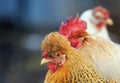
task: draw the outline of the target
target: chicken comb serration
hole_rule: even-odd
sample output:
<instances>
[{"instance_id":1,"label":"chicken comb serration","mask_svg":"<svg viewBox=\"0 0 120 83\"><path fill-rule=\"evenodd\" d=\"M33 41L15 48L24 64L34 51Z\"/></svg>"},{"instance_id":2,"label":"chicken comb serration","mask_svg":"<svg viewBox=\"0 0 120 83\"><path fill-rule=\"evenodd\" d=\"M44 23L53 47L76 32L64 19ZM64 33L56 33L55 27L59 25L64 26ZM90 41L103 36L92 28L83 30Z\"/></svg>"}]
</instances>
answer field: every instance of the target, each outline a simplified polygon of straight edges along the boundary
<instances>
[{"instance_id":1,"label":"chicken comb serration","mask_svg":"<svg viewBox=\"0 0 120 83\"><path fill-rule=\"evenodd\" d=\"M109 18L109 11L105 8L101 6L99 6L94 8L93 9L93 13L97 12L101 12L104 16L105 19Z\"/></svg>"},{"instance_id":2,"label":"chicken comb serration","mask_svg":"<svg viewBox=\"0 0 120 83\"><path fill-rule=\"evenodd\" d=\"M87 26L85 21L81 20L79 20L79 15L77 14L74 20L71 15L67 20L65 24L62 22L60 28L59 29L59 33L66 36L70 34L71 32L78 31L85 31Z\"/></svg>"}]
</instances>

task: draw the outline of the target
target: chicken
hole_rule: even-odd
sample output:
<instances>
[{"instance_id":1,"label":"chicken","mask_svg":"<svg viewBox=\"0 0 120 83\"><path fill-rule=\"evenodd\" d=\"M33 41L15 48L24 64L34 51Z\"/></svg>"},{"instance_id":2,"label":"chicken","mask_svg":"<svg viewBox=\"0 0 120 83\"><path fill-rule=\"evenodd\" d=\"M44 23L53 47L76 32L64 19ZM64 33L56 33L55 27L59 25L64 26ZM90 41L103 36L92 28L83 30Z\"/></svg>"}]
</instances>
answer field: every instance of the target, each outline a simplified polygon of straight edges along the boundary
<instances>
[{"instance_id":1,"label":"chicken","mask_svg":"<svg viewBox=\"0 0 120 83\"><path fill-rule=\"evenodd\" d=\"M101 6L97 6L99 7L96 7L92 9L90 9L82 13L80 17L81 20L85 20L87 23L87 32L89 32L91 34L96 34L102 37L110 40L110 37L106 26L108 25L106 24L113 25L113 21L112 20L109 16L109 11Z\"/></svg>"},{"instance_id":2,"label":"chicken","mask_svg":"<svg viewBox=\"0 0 120 83\"><path fill-rule=\"evenodd\" d=\"M111 78L115 80L118 80L120 83L120 48L115 44L111 41L103 38L96 35L90 35L87 31L86 33L87 26L86 22L82 20L79 20L79 16L75 16L77 17L73 20L71 17L68 19L66 24L62 23L60 27L59 32L60 34L66 36L67 39L71 42L71 46L77 49L78 49L81 54L82 55L89 59L96 69L100 74L109 78Z\"/></svg>"},{"instance_id":3,"label":"chicken","mask_svg":"<svg viewBox=\"0 0 120 83\"><path fill-rule=\"evenodd\" d=\"M57 32L53 32L49 34L48 34L42 42L41 47L42 52L43 52L42 56L43 58L41 62L41 65L45 63L48 63L48 67L49 69L47 73L45 78L44 83L117 83L117 82L107 78L102 77L95 69L86 58L81 55L78 50L72 47L71 47L70 43L65 36L61 35Z\"/></svg>"}]
</instances>

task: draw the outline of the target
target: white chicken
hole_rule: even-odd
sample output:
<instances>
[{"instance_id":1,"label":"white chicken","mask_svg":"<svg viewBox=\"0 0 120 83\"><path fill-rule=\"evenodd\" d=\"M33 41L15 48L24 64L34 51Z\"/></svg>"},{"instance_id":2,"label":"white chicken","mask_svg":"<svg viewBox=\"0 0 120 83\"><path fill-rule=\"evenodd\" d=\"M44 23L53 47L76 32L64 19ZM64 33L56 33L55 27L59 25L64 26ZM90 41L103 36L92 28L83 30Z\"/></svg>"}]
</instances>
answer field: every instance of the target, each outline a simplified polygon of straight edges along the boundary
<instances>
[{"instance_id":1,"label":"white chicken","mask_svg":"<svg viewBox=\"0 0 120 83\"><path fill-rule=\"evenodd\" d=\"M92 9L90 9L82 13L80 17L81 20L85 20L87 23L87 32L89 32L91 34L96 34L102 37L110 40L110 37L106 26L108 25L106 24L113 25L113 21L112 20L109 16L109 11L101 6L97 6L99 7L96 7Z\"/></svg>"}]
</instances>

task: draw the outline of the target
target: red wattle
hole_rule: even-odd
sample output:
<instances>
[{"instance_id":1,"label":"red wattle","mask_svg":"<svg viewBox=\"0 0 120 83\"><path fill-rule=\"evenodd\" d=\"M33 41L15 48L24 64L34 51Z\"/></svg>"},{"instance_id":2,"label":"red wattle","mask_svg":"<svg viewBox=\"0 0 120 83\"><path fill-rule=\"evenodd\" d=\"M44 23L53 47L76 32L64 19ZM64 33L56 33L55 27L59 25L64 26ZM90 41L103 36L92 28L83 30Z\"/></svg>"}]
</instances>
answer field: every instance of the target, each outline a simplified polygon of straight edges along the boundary
<instances>
[{"instance_id":1,"label":"red wattle","mask_svg":"<svg viewBox=\"0 0 120 83\"><path fill-rule=\"evenodd\" d=\"M97 23L97 28L100 29L103 27L104 23L99 23L98 25Z\"/></svg>"},{"instance_id":2,"label":"red wattle","mask_svg":"<svg viewBox=\"0 0 120 83\"><path fill-rule=\"evenodd\" d=\"M54 63L49 63L48 66L49 69L54 73L57 69L57 65L53 64Z\"/></svg>"}]
</instances>

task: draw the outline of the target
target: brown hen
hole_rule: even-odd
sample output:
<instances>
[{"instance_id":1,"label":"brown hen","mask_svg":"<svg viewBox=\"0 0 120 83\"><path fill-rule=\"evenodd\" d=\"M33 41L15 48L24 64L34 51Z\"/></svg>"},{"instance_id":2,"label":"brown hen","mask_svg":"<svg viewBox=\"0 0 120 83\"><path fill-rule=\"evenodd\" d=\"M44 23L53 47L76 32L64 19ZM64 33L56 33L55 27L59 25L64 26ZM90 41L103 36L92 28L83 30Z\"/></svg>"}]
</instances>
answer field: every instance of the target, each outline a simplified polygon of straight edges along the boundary
<instances>
[{"instance_id":1,"label":"brown hen","mask_svg":"<svg viewBox=\"0 0 120 83\"><path fill-rule=\"evenodd\" d=\"M65 36L61 35L60 34L56 32L51 32L53 33L48 34L42 42L41 47L41 49L43 53L42 55L43 59L41 62L41 64L48 63L48 67L49 69L47 73L45 78L44 83L118 83L114 81L107 78L102 77L95 69L90 63L89 60L84 57L80 54L78 50L72 47L71 47L70 43Z\"/></svg>"}]
</instances>

